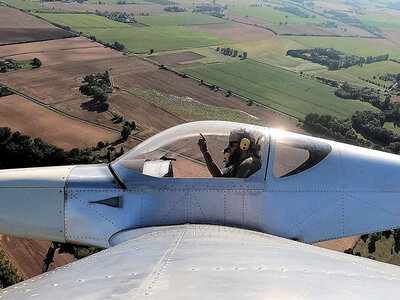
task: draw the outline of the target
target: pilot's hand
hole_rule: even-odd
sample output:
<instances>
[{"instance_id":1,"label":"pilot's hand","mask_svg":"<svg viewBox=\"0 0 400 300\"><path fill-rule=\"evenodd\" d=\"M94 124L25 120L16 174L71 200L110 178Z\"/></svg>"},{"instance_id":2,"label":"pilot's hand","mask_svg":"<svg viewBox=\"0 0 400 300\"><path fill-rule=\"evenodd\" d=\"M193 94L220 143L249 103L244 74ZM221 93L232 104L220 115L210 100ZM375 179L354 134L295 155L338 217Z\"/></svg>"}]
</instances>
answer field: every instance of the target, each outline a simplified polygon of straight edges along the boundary
<instances>
[{"instance_id":1,"label":"pilot's hand","mask_svg":"<svg viewBox=\"0 0 400 300\"><path fill-rule=\"evenodd\" d=\"M198 145L201 152L204 153L208 151L207 146L207 142L205 137L200 133L200 137L198 141Z\"/></svg>"}]
</instances>

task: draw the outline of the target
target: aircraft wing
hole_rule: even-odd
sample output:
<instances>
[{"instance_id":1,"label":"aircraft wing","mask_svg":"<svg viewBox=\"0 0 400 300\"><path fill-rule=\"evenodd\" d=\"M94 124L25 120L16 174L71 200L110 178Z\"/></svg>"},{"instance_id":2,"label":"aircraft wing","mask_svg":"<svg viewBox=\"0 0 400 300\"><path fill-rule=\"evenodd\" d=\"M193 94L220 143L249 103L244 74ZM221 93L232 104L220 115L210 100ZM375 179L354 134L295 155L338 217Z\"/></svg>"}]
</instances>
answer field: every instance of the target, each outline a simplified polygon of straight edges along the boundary
<instances>
[{"instance_id":1,"label":"aircraft wing","mask_svg":"<svg viewBox=\"0 0 400 300\"><path fill-rule=\"evenodd\" d=\"M331 298L339 299L348 298L356 299L397 297L400 292L400 268L395 266L321 248L257 232L220 226L186 224L177 226L153 227L124 231L113 236L110 241L114 246L108 249L1 291L0 295L1 299L67 299L102 299L106 298L129 299L183 299L192 298L204 299L227 298L287 298L291 299L304 298L326 299Z\"/></svg>"}]
</instances>

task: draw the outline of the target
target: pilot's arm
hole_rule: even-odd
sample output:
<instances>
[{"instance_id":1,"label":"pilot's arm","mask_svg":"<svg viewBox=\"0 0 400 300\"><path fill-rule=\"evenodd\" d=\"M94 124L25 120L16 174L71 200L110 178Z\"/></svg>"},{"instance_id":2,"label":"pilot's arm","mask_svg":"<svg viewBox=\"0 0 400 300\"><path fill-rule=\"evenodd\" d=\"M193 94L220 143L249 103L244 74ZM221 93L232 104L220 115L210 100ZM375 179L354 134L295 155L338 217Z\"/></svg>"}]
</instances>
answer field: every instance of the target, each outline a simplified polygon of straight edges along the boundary
<instances>
[{"instance_id":1,"label":"pilot's arm","mask_svg":"<svg viewBox=\"0 0 400 300\"><path fill-rule=\"evenodd\" d=\"M205 138L201 133L199 138L198 143L199 148L203 155L208 169L210 173L213 177L220 177L224 176L217 164L214 162L208 150L207 146L207 142Z\"/></svg>"}]
</instances>

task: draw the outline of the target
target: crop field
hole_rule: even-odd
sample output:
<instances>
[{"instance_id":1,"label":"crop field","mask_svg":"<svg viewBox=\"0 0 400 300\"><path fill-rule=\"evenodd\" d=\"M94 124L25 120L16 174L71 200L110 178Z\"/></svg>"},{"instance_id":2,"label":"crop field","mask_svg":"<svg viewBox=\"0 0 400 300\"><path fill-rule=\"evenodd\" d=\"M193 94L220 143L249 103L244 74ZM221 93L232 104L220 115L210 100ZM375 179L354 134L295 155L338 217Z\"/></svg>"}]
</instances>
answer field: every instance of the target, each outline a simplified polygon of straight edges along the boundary
<instances>
[{"instance_id":1,"label":"crop field","mask_svg":"<svg viewBox=\"0 0 400 300\"><path fill-rule=\"evenodd\" d=\"M99 140L112 142L116 140L121 136L117 133L113 132L87 124L83 124L80 122L58 114L17 95L11 95L0 98L0 126L8 126L14 131L19 131L31 136L40 138L46 142L68 150L74 148L95 147Z\"/></svg>"},{"instance_id":2,"label":"crop field","mask_svg":"<svg viewBox=\"0 0 400 300\"><path fill-rule=\"evenodd\" d=\"M378 11L375 12L371 11L370 11L365 14L361 15L357 15L357 18L363 22L364 24L382 29L400 29L400 14L394 15L389 13L388 10L382 10Z\"/></svg>"},{"instance_id":3,"label":"crop field","mask_svg":"<svg viewBox=\"0 0 400 300\"><path fill-rule=\"evenodd\" d=\"M149 26L163 26L184 25L194 25L211 24L215 24L228 23L229 21L211 16L203 14L193 13L188 14L176 14L172 15L150 16L135 16L135 20L141 23L145 24Z\"/></svg>"},{"instance_id":4,"label":"crop field","mask_svg":"<svg viewBox=\"0 0 400 300\"><path fill-rule=\"evenodd\" d=\"M58 13L54 14L50 13L38 13L37 15L42 18L54 23L69 27L74 30L79 31L88 28L92 29L121 28L131 28L131 26L127 24L119 22L114 21L104 17L92 14L78 14Z\"/></svg>"},{"instance_id":5,"label":"crop field","mask_svg":"<svg viewBox=\"0 0 400 300\"><path fill-rule=\"evenodd\" d=\"M32 10L46 10L46 7L38 1L24 0L1 0L0 2L7 4L9 6L13 7L27 11Z\"/></svg>"},{"instance_id":6,"label":"crop field","mask_svg":"<svg viewBox=\"0 0 400 300\"><path fill-rule=\"evenodd\" d=\"M388 74L393 74L400 73L400 64L390 61L385 61L369 64L364 64L362 67L358 66L353 66L349 68L345 69L341 69L336 71L332 71L314 72L314 74L323 77L360 86L369 86L379 88L378 86L374 86L370 84L365 81L367 79L379 84L383 87L387 87L393 83L388 81L380 80L379 77Z\"/></svg>"},{"instance_id":7,"label":"crop field","mask_svg":"<svg viewBox=\"0 0 400 300\"><path fill-rule=\"evenodd\" d=\"M312 16L313 14L306 10L300 9L302 12L306 13L310 16L307 18L300 17L294 14L277 10L271 7L247 7L233 6L228 9L232 11L247 16L273 23L278 24L287 22L289 24L317 24L322 23L327 21L328 19L317 14L313 19ZM282 5L275 5L279 7Z\"/></svg>"},{"instance_id":8,"label":"crop field","mask_svg":"<svg viewBox=\"0 0 400 300\"><path fill-rule=\"evenodd\" d=\"M349 117L358 110L375 110L371 105L355 101L351 101L338 98L332 94L334 89L310 79L301 77L294 73L278 68L258 62L249 60L240 62L210 65L203 67L194 67L183 70L189 74L207 81L243 96L253 99L262 104L297 118L304 118L306 114L312 112L322 114L330 114L342 118ZM282 88L282 81L286 86L291 88Z\"/></svg>"},{"instance_id":9,"label":"crop field","mask_svg":"<svg viewBox=\"0 0 400 300\"><path fill-rule=\"evenodd\" d=\"M137 53L147 53L151 48L156 51L160 51L189 48L195 47L208 46L229 43L230 41L222 39L209 35L181 26L134 27L123 23L110 20L104 17L88 14L40 14L40 16L58 24L66 26L70 26L73 30L80 31L87 35L94 35L97 39L111 44L117 41L124 44L128 50Z\"/></svg>"},{"instance_id":10,"label":"crop field","mask_svg":"<svg viewBox=\"0 0 400 300\"><path fill-rule=\"evenodd\" d=\"M317 48L315 47L332 48L350 54L366 57L367 56L375 56L385 54L389 54L389 58L400 58L400 48L394 44L389 41L382 39L359 38L353 37L288 37L288 38L301 44L306 48Z\"/></svg>"},{"instance_id":11,"label":"crop field","mask_svg":"<svg viewBox=\"0 0 400 300\"><path fill-rule=\"evenodd\" d=\"M249 57L257 59L257 58L261 58L266 57L272 55L279 55L286 56L287 50L292 49L297 49L306 48L301 44L296 42L282 37L278 37L274 36L274 37L268 40L257 41L238 43L233 45L232 47L248 53Z\"/></svg>"},{"instance_id":12,"label":"crop field","mask_svg":"<svg viewBox=\"0 0 400 300\"><path fill-rule=\"evenodd\" d=\"M143 4L151 2L152 1L137 0L122 0L127 4ZM101 0L100 2L106 4L106 5L113 4L118 4L116 3L122 1L120 0ZM99 0L87 0L86 3L87 4L97 4L99 3Z\"/></svg>"},{"instance_id":13,"label":"crop field","mask_svg":"<svg viewBox=\"0 0 400 300\"><path fill-rule=\"evenodd\" d=\"M129 90L129 92L134 95L141 98L154 105L169 112L173 115L178 116L188 122L204 120L214 120L229 121L249 123L259 125L263 122L258 118L240 110L233 110L233 109L217 107L209 104L202 103L188 97L181 97L163 94L153 90L148 91L140 89L134 88Z\"/></svg>"},{"instance_id":14,"label":"crop field","mask_svg":"<svg viewBox=\"0 0 400 300\"><path fill-rule=\"evenodd\" d=\"M41 40L62 38L74 36L74 34L56 27L48 23L31 16L20 11L19 10L3 6L0 6L0 44L4 44L20 42L25 42Z\"/></svg>"},{"instance_id":15,"label":"crop field","mask_svg":"<svg viewBox=\"0 0 400 300\"><path fill-rule=\"evenodd\" d=\"M190 26L192 29L221 38L230 40L236 42L245 42L267 40L273 40L278 38L270 31L260 28L243 24L235 23L231 22L231 23L220 24L202 25L198 25Z\"/></svg>"}]
</instances>

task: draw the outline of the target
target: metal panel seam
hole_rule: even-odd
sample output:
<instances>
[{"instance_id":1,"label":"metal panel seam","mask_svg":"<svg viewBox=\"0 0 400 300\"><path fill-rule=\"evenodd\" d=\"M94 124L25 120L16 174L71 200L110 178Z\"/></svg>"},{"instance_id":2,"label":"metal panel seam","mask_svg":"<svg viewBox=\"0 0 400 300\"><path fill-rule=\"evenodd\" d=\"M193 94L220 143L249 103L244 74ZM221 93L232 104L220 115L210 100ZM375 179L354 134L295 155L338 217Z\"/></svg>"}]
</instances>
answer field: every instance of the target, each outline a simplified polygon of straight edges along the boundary
<instances>
[{"instance_id":1,"label":"metal panel seam","mask_svg":"<svg viewBox=\"0 0 400 300\"><path fill-rule=\"evenodd\" d=\"M187 230L188 225L185 224L183 228L182 227L182 231L173 241L168 249L159 261L155 266L144 282L141 285L138 290L135 298L139 297L140 298L139 294L142 294L143 290L147 287L148 287L148 282L153 279L151 279L156 270L166 269L166 263L173 255ZM152 284L156 284L158 281L158 279L155 279L151 282L155 282ZM144 294L147 296L151 294L148 292Z\"/></svg>"},{"instance_id":2,"label":"metal panel seam","mask_svg":"<svg viewBox=\"0 0 400 300\"><path fill-rule=\"evenodd\" d=\"M64 237L64 242L66 242L67 232L67 215L66 204L68 197L68 190L67 190L69 182L70 177L73 171L77 166L73 166L75 167L72 167L69 173L66 178L64 186L64 200L63 204L64 222L64 229L63 233Z\"/></svg>"}]
</instances>

